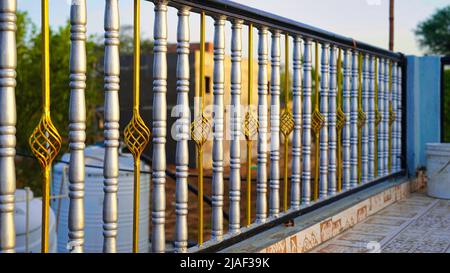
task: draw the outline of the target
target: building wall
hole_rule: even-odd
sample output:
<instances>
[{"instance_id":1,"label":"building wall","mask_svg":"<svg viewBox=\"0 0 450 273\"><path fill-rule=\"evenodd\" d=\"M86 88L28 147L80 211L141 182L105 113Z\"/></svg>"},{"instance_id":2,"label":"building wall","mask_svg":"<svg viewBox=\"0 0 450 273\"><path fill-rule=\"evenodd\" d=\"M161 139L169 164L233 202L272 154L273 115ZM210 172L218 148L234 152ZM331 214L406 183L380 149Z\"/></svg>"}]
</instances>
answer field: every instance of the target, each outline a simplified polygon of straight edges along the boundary
<instances>
[{"instance_id":1,"label":"building wall","mask_svg":"<svg viewBox=\"0 0 450 273\"><path fill-rule=\"evenodd\" d=\"M426 143L440 142L441 131L440 112L440 107L441 93L440 95L441 60L439 56L428 56L422 57L412 56L408 56L407 61L407 155L408 172L411 177L415 177L417 169L426 166Z\"/></svg>"}]
</instances>

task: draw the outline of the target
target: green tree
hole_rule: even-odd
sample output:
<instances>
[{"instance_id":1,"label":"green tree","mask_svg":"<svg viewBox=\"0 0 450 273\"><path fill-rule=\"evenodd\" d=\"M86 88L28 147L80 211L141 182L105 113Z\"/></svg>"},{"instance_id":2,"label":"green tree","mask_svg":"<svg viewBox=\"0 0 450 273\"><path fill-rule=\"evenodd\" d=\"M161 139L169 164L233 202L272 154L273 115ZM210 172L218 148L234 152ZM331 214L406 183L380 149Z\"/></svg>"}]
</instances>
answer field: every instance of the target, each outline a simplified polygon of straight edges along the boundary
<instances>
[{"instance_id":1,"label":"green tree","mask_svg":"<svg viewBox=\"0 0 450 273\"><path fill-rule=\"evenodd\" d=\"M424 21L419 23L415 31L420 47L426 50L428 53L433 54L450 55L450 6L437 10L431 17Z\"/></svg>"}]
</instances>

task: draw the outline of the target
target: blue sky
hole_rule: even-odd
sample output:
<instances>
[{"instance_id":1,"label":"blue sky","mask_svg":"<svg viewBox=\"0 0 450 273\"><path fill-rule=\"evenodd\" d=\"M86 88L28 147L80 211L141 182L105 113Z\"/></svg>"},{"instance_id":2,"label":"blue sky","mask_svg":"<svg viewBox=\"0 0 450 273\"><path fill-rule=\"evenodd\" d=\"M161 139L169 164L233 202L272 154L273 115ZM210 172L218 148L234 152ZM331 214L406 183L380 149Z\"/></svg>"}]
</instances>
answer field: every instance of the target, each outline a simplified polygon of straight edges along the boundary
<instances>
[{"instance_id":1,"label":"blue sky","mask_svg":"<svg viewBox=\"0 0 450 273\"><path fill-rule=\"evenodd\" d=\"M240 3L273 13L327 30L381 47L386 48L388 44L388 10L389 0L318 0L314 1L308 0L234 0ZM413 31L419 22L429 17L436 9L450 5L450 0L396 0L396 17L395 50L410 54L423 54L416 41ZM103 25L104 0L87 0L88 16L88 34L103 34ZM50 0L50 22L53 27L62 25L68 18L71 0ZM142 0L142 13L141 18L142 36L151 38L153 30L153 3ZM40 23L40 0L18 0L18 9L28 12L34 22ZM121 25L132 24L133 0L119 0ZM169 41L175 42L176 36L176 12L172 7L169 11L168 22L169 26ZM199 40L198 30L199 24L199 16L194 13L191 17L191 41ZM207 39L212 41L212 20L208 19ZM231 33L228 24L227 34Z\"/></svg>"}]
</instances>

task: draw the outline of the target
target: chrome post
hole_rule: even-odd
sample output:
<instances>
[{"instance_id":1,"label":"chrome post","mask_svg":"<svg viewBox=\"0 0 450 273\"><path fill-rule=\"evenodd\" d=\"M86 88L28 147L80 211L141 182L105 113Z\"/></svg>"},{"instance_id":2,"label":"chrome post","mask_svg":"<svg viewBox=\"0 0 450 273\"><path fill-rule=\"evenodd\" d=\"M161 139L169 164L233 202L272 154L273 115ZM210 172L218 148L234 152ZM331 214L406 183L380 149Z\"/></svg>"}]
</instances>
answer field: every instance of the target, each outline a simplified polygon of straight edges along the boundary
<instances>
[{"instance_id":1,"label":"chrome post","mask_svg":"<svg viewBox=\"0 0 450 273\"><path fill-rule=\"evenodd\" d=\"M79 253L83 252L84 238L84 195L85 171L84 152L86 136L86 114L85 99L86 77L86 25L87 21L86 12L86 0L80 0L76 1L72 1L70 17L71 29L70 68L70 86L71 90L70 95L69 120L69 148L70 152L69 175L69 198L70 198L68 223L69 233L69 251L72 253Z\"/></svg>"},{"instance_id":2,"label":"chrome post","mask_svg":"<svg viewBox=\"0 0 450 273\"><path fill-rule=\"evenodd\" d=\"M272 33L271 64L271 97L270 120L270 137L271 135L270 144L270 181L269 210L269 215L274 217L278 216L280 209L280 198L279 194L280 184L280 167L279 163L280 157L280 54L281 56L280 47L280 31L275 29ZM286 66L285 73L289 73L289 70Z\"/></svg>"},{"instance_id":3,"label":"chrome post","mask_svg":"<svg viewBox=\"0 0 450 273\"><path fill-rule=\"evenodd\" d=\"M120 132L119 129L119 117L120 113L118 92L120 88L119 83L120 83L119 36L119 26L120 28L119 15L118 0L106 0L105 11L105 46L104 69L105 92L104 113L104 143L105 147L104 166L104 182L103 221L103 233L104 239L103 252L112 253L116 252L116 245L118 222L118 202L117 198L118 184L118 153Z\"/></svg>"}]
</instances>

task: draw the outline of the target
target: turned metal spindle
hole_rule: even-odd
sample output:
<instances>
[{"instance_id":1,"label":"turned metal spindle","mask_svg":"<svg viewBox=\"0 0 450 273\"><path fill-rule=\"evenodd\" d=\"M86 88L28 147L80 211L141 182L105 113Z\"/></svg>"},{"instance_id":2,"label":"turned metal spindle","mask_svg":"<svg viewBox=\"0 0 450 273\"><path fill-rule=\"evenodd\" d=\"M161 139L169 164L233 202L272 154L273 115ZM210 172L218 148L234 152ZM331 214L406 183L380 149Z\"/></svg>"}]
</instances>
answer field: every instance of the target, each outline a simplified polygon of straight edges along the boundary
<instances>
[{"instance_id":1,"label":"turned metal spindle","mask_svg":"<svg viewBox=\"0 0 450 273\"><path fill-rule=\"evenodd\" d=\"M104 70L105 91L104 114L104 142L105 146L104 167L104 189L103 216L103 234L104 238L103 251L109 253L116 252L116 244L118 228L118 202L117 198L118 184L118 153L120 132L119 131L119 117L120 117L118 92L120 88L119 83L120 66L119 53L119 9L117 0L106 0L105 13L105 47Z\"/></svg>"},{"instance_id":2,"label":"turned metal spindle","mask_svg":"<svg viewBox=\"0 0 450 273\"><path fill-rule=\"evenodd\" d=\"M328 131L328 125L329 115L328 117L329 99L329 44L323 43L321 48L322 52L321 63L321 69L320 92L320 111L324 118L323 126L320 130L320 159L319 163L316 158L316 164L320 164L320 173L319 198L326 198L328 193L328 148L329 144ZM316 71L318 74L318 66Z\"/></svg>"},{"instance_id":3,"label":"turned metal spindle","mask_svg":"<svg viewBox=\"0 0 450 273\"><path fill-rule=\"evenodd\" d=\"M271 136L270 149L270 177L269 214L270 216L277 217L279 213L280 209L279 188L280 190L280 173L279 171L280 167L279 163L280 157L280 54L280 31L274 30L272 34L271 63L271 97L270 120L270 132ZM287 66L285 71L288 71Z\"/></svg>"},{"instance_id":4,"label":"turned metal spindle","mask_svg":"<svg viewBox=\"0 0 450 273\"><path fill-rule=\"evenodd\" d=\"M384 59L380 58L379 62L379 66L378 85L378 109L381 119L380 123L378 125L378 154L378 176L383 176L384 174L384 136L384 121L386 118L384 114L384 77L385 79L384 72Z\"/></svg>"},{"instance_id":5,"label":"turned metal spindle","mask_svg":"<svg viewBox=\"0 0 450 273\"><path fill-rule=\"evenodd\" d=\"M390 60L386 58L384 65L384 83L383 81L384 87L384 97L383 102L384 106L383 113L384 118L382 123L384 128L383 143L384 141L383 159L383 163L384 167L383 172L383 176L388 175L389 171L388 161L389 159L389 104L390 88L389 84L390 74L389 69Z\"/></svg>"},{"instance_id":6,"label":"turned metal spindle","mask_svg":"<svg viewBox=\"0 0 450 273\"><path fill-rule=\"evenodd\" d=\"M402 144L403 146L402 139L402 103L403 99L402 92L405 92L401 89L403 88L402 79L402 66L398 63L397 70L397 109L396 113L397 135L397 142L396 155L395 157L397 169L395 170L400 171L402 168Z\"/></svg>"},{"instance_id":7,"label":"turned metal spindle","mask_svg":"<svg viewBox=\"0 0 450 273\"><path fill-rule=\"evenodd\" d=\"M241 102L242 74L241 64L242 60L242 28L243 20L235 19L232 23L231 56L231 102L232 106L231 115L231 124L230 159L230 176L229 197L230 201L229 216L229 234L235 234L240 232L240 211L241 189L241 179L240 174L241 162L240 158L241 154L240 148L241 126Z\"/></svg>"},{"instance_id":8,"label":"turned metal spindle","mask_svg":"<svg viewBox=\"0 0 450 273\"><path fill-rule=\"evenodd\" d=\"M369 145L368 141L369 135L369 125L367 121L365 121L362 130L361 143L362 141L361 148L361 183L368 183L368 153ZM362 56L363 61L362 66L362 99L361 97L362 103L362 110L365 114L366 119L369 112L369 58L367 54Z\"/></svg>"},{"instance_id":9,"label":"turned metal spindle","mask_svg":"<svg viewBox=\"0 0 450 273\"><path fill-rule=\"evenodd\" d=\"M225 75L224 69L225 47L225 35L224 30L225 20L225 16L216 16L214 24L215 28L214 35L214 66L213 89L214 110L213 131L213 152L212 156L213 160L212 191L212 229L211 231L212 239L218 241L222 240L223 232L223 206L224 192L223 169L224 171L223 154L224 124L224 85Z\"/></svg>"},{"instance_id":10,"label":"turned metal spindle","mask_svg":"<svg viewBox=\"0 0 450 273\"><path fill-rule=\"evenodd\" d=\"M153 75L153 117L152 128L153 136L152 140L153 144L152 173L153 190L152 199L152 239L151 243L153 252L165 252L165 218L166 200L165 196L166 168L166 152L167 112L166 98L167 88L167 1L163 0L154 0L155 6L154 11L155 15L154 22L154 52Z\"/></svg>"},{"instance_id":11,"label":"turned metal spindle","mask_svg":"<svg viewBox=\"0 0 450 273\"><path fill-rule=\"evenodd\" d=\"M342 166L343 180L342 184L343 190L348 190L351 186L351 174L350 170L351 160L350 147L351 129L350 131L351 109L350 103L351 89L350 80L352 71L351 70L351 64L350 59L351 51L347 49L344 49L343 56L343 77L343 110L345 117L345 124L343 128L342 144L343 160Z\"/></svg>"},{"instance_id":12,"label":"turned metal spindle","mask_svg":"<svg viewBox=\"0 0 450 273\"><path fill-rule=\"evenodd\" d=\"M328 125L329 142L328 175L328 195L331 196L335 195L337 190L337 179L336 175L337 163L337 131L336 127L337 117L336 115L337 111L337 105L336 101L337 93L337 71L336 46L331 44L330 49L330 55L329 60L330 68L329 79L330 83L329 90L329 102Z\"/></svg>"},{"instance_id":13,"label":"turned metal spindle","mask_svg":"<svg viewBox=\"0 0 450 273\"><path fill-rule=\"evenodd\" d=\"M70 198L68 227L69 229L69 246L70 252L75 253L83 252L84 238L84 184L85 182L84 153L86 134L86 116L85 99L86 75L86 0L72 1L70 16L71 28L70 70L70 88L69 127L69 148L70 152L69 175L69 198Z\"/></svg>"},{"instance_id":14,"label":"turned metal spindle","mask_svg":"<svg viewBox=\"0 0 450 273\"><path fill-rule=\"evenodd\" d=\"M291 190L291 209L296 210L300 208L301 202L301 168L301 144L302 108L302 100L301 96L302 92L302 76L301 78L302 66L301 51L302 41L300 36L294 36L293 61L293 114L294 126L292 148L292 167Z\"/></svg>"},{"instance_id":15,"label":"turned metal spindle","mask_svg":"<svg viewBox=\"0 0 450 273\"><path fill-rule=\"evenodd\" d=\"M304 38L304 44L303 67L304 68L303 75L303 91L302 132L303 130L302 139L302 204L306 205L310 204L311 198L311 136L312 138L311 130L311 126L312 104L311 100L312 90L312 75L311 77L312 64L311 47L312 43L309 38Z\"/></svg>"},{"instance_id":16,"label":"turned metal spindle","mask_svg":"<svg viewBox=\"0 0 450 273\"><path fill-rule=\"evenodd\" d=\"M368 101L369 99L368 106L368 180L371 181L375 178L375 140L376 136L375 131L375 63L376 59L371 55L369 58L369 80Z\"/></svg>"},{"instance_id":17,"label":"turned metal spindle","mask_svg":"<svg viewBox=\"0 0 450 273\"><path fill-rule=\"evenodd\" d=\"M14 209L16 182L14 156L15 158L16 135L16 109L15 96L17 59L16 54L16 7L17 9L16 0L5 0L0 2L0 50L2 54L2 58L0 58L0 153L0 253L15 252L15 236Z\"/></svg>"},{"instance_id":18,"label":"turned metal spindle","mask_svg":"<svg viewBox=\"0 0 450 273\"><path fill-rule=\"evenodd\" d=\"M189 16L189 8L185 7L181 7L178 11L177 44L177 104L180 108L178 114L178 119L176 124L177 128L177 138L175 164L176 162L176 200L175 211L176 213L175 252L186 252L188 244L188 224L187 220L188 210L188 174L189 154L188 141L190 137L190 121L189 98L189 82L190 78L189 67L189 45L190 39Z\"/></svg>"},{"instance_id":19,"label":"turned metal spindle","mask_svg":"<svg viewBox=\"0 0 450 273\"><path fill-rule=\"evenodd\" d=\"M268 78L268 73L267 69L268 61L268 29L264 26L260 26L258 29L259 42L258 43L258 116L259 127L258 138L258 150L257 173L257 181L256 190L257 194L256 207L256 222L261 223L265 222L267 217L267 201L266 197L267 193L267 162L268 154L267 156L268 118L268 88L267 84Z\"/></svg>"},{"instance_id":20,"label":"turned metal spindle","mask_svg":"<svg viewBox=\"0 0 450 273\"><path fill-rule=\"evenodd\" d=\"M353 188L358 185L358 52L353 50L352 55L352 67L350 105L350 187Z\"/></svg>"},{"instance_id":21,"label":"turned metal spindle","mask_svg":"<svg viewBox=\"0 0 450 273\"><path fill-rule=\"evenodd\" d=\"M389 158L389 99L391 90L390 89L390 83L389 85L390 77L390 60L386 59L385 64L385 74L384 87L385 85L384 94L384 101L383 99L384 106L384 110L383 114L384 118L383 120L384 132L384 151L383 156L384 164L383 162L384 168L383 175L386 176L389 174L389 168L388 164Z\"/></svg>"},{"instance_id":22,"label":"turned metal spindle","mask_svg":"<svg viewBox=\"0 0 450 273\"><path fill-rule=\"evenodd\" d=\"M398 170L396 157L397 157L397 118L396 113L397 115L397 63L393 61L392 66L392 82L391 105L391 111L393 111L389 114L392 115L392 136L391 134L392 142L392 147L390 152L390 156L391 172L394 172Z\"/></svg>"}]
</instances>

